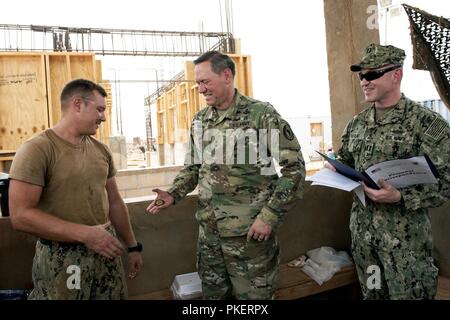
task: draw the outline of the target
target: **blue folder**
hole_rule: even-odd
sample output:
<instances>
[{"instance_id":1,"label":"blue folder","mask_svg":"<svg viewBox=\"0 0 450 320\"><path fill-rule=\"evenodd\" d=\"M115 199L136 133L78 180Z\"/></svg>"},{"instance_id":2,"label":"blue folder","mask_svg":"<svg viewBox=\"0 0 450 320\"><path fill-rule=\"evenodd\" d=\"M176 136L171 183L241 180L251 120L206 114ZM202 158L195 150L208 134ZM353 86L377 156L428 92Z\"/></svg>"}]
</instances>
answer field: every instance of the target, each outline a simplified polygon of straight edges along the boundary
<instances>
[{"instance_id":1,"label":"blue folder","mask_svg":"<svg viewBox=\"0 0 450 320\"><path fill-rule=\"evenodd\" d=\"M373 189L379 190L380 189L376 183L364 172L360 172L338 161L333 159L318 151L316 151L317 153L327 160L330 164L334 166L337 172L347 177L348 178L357 182L363 181L369 187Z\"/></svg>"}]
</instances>

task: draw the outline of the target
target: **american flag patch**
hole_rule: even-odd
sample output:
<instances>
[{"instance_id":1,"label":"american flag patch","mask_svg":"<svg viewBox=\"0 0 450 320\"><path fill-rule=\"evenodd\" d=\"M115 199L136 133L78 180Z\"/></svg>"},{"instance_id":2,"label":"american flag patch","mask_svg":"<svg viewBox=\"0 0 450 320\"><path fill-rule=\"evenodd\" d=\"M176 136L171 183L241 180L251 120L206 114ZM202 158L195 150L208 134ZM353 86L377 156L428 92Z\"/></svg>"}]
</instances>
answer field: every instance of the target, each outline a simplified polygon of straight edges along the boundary
<instances>
[{"instance_id":1,"label":"american flag patch","mask_svg":"<svg viewBox=\"0 0 450 320\"><path fill-rule=\"evenodd\" d=\"M427 129L424 134L436 140L439 140L443 134L448 125L448 124L445 120L440 117L436 117L435 119Z\"/></svg>"}]
</instances>

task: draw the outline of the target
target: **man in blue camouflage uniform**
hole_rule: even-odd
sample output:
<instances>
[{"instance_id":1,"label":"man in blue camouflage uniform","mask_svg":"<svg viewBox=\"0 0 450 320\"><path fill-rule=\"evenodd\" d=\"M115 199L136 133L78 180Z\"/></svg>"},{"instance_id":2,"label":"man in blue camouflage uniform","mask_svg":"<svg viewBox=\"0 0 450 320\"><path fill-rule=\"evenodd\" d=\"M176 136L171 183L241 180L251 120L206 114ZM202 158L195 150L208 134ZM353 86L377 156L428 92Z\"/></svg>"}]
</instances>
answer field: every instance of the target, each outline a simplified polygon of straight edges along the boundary
<instances>
[{"instance_id":1,"label":"man in blue camouflage uniform","mask_svg":"<svg viewBox=\"0 0 450 320\"><path fill-rule=\"evenodd\" d=\"M233 297L240 299L273 299L278 279L279 247L275 232L288 208L303 192L305 169L299 143L288 124L269 103L261 102L243 95L234 88L235 65L228 55L213 51L204 54L194 61L196 82L208 105L194 116L191 132L191 139L185 166L177 176L168 192L156 189L157 197L148 208L149 213L155 213L179 201L198 186L198 209L195 216L199 224L198 255L198 271L201 278L204 299L225 299ZM281 178L273 168L273 157L277 160L281 168ZM165 201L162 205L157 202L161 200Z\"/></svg>"},{"instance_id":2,"label":"man in blue camouflage uniform","mask_svg":"<svg viewBox=\"0 0 450 320\"><path fill-rule=\"evenodd\" d=\"M364 51L361 62L350 67L353 72L359 72L360 83L367 102L372 102L371 106L354 117L348 124L342 137L342 145L338 153L338 160L361 171L379 162L428 154L440 174L439 184L423 184L397 189L383 180L378 181L380 191L363 186L368 199L366 208L355 198L351 211L350 226L352 238L352 250L363 294L365 299L433 299L436 294L438 270L433 262L432 251L433 247L430 220L427 208L440 206L449 199L450 171L450 131L448 123L438 114L405 97L401 92L400 87L403 74L402 66L405 55L403 50L390 45L386 46L371 44ZM377 285L376 273L379 269L380 280Z\"/></svg>"}]
</instances>

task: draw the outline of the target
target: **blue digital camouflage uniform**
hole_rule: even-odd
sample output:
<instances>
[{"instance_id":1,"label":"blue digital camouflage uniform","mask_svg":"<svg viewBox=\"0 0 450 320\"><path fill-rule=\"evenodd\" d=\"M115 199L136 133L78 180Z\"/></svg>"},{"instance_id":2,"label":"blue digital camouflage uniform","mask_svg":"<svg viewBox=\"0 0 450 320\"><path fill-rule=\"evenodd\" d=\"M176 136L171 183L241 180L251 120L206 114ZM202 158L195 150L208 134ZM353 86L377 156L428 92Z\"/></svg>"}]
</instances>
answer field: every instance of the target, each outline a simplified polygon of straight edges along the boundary
<instances>
[{"instance_id":1,"label":"blue digital camouflage uniform","mask_svg":"<svg viewBox=\"0 0 450 320\"><path fill-rule=\"evenodd\" d=\"M260 242L253 239L247 243L246 236L249 229L257 217L276 230L289 206L296 199L301 197L304 188L305 168L299 144L288 123L284 121L270 104L261 102L242 95L236 90L234 103L221 115L211 106L201 110L194 118L191 130L191 141L184 167L175 179L173 185L168 191L177 202L198 185L198 209L195 216L199 224L198 257L198 268L202 283L203 295L205 299L225 299L232 295L239 299L271 299L276 289L279 259L278 242L274 231L269 240ZM268 129L267 146L269 160L262 158L260 153L254 162L252 157L261 145L262 132L258 129ZM269 169L272 157L278 151L282 177ZM278 133L279 146L270 138L271 134ZM239 141L245 141L244 132L248 132L248 141L243 149ZM207 137L198 144L198 137ZM223 150L223 155L217 155L217 150ZM207 153L214 148L216 152Z\"/></svg>"},{"instance_id":2,"label":"blue digital camouflage uniform","mask_svg":"<svg viewBox=\"0 0 450 320\"><path fill-rule=\"evenodd\" d=\"M400 204L386 204L376 203L367 198L367 208L355 198L351 209L350 227L352 238L352 251L364 297L368 299L433 299L436 292L438 270L433 262L432 252L433 246L430 220L427 208L438 207L450 198L450 129L448 123L438 114L421 106L402 95L401 99L397 105L386 113L380 120L376 120L375 107L371 106L353 118L346 127L342 139L342 146L338 152L338 159L360 171L379 162L427 154L435 165L440 175L439 184L423 184L399 189L403 198ZM381 271L381 289L368 289L367 280L372 274L367 272L367 268L372 265L378 266Z\"/></svg>"}]
</instances>

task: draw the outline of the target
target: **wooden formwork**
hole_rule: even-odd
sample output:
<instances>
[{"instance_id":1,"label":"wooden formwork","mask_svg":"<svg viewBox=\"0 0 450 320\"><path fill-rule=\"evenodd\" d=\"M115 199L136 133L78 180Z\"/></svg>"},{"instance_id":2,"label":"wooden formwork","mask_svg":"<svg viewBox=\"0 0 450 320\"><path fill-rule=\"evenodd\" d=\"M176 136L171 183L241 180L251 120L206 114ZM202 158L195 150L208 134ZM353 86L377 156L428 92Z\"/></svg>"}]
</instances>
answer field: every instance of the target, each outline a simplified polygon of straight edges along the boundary
<instances>
[{"instance_id":1,"label":"wooden formwork","mask_svg":"<svg viewBox=\"0 0 450 320\"><path fill-rule=\"evenodd\" d=\"M95 137L104 143L109 145L109 138L112 133L112 126L111 122L112 116L112 107L113 103L112 96L112 87L111 83L107 80L96 80L105 90L107 94L106 101L106 108L105 113L106 121L102 123L102 124L97 131ZM101 61L96 60L97 67L96 71L98 78L101 73ZM100 70L100 73L97 71Z\"/></svg>"},{"instance_id":2,"label":"wooden formwork","mask_svg":"<svg viewBox=\"0 0 450 320\"><path fill-rule=\"evenodd\" d=\"M59 52L57 53L45 53L47 73L49 75L47 78L47 88L50 88L48 97L50 126L56 124L59 120L61 116L60 98L60 94L65 84L71 80L79 78L85 78L97 82L102 79L97 77L97 65L94 54L78 53L65 53Z\"/></svg>"},{"instance_id":3,"label":"wooden formwork","mask_svg":"<svg viewBox=\"0 0 450 320\"><path fill-rule=\"evenodd\" d=\"M198 86L195 82L193 62L187 61L185 64L184 77L183 81L168 88L156 101L158 135L157 142L160 146L166 143L172 144L176 142L186 143L188 139L188 134L191 122L194 116L198 111L206 106L205 100L198 92ZM251 64L250 56L237 55L229 54L236 66L235 87L243 94L249 96L253 95L252 87Z\"/></svg>"},{"instance_id":4,"label":"wooden formwork","mask_svg":"<svg viewBox=\"0 0 450 320\"><path fill-rule=\"evenodd\" d=\"M34 134L48 128L49 124L47 105L47 96L45 66L45 58L43 54L36 53L32 54L10 53L2 53L0 56L0 150L4 150L15 151L18 147L22 143Z\"/></svg>"},{"instance_id":5,"label":"wooden formwork","mask_svg":"<svg viewBox=\"0 0 450 320\"><path fill-rule=\"evenodd\" d=\"M157 129L158 134L157 143L160 144L164 144L164 127L165 127L164 123L165 103L165 95L158 98L156 103L157 113Z\"/></svg>"},{"instance_id":6,"label":"wooden formwork","mask_svg":"<svg viewBox=\"0 0 450 320\"><path fill-rule=\"evenodd\" d=\"M107 83L102 81L101 70L101 61L95 59L95 55L91 53L69 53L65 52L51 53L42 52L38 53L22 52L0 52L0 150L6 150L13 153L25 141L33 135L54 125L59 121L61 113L59 96L65 84L71 80L78 78L85 78L99 83L111 92L111 86ZM112 102L107 100L106 122L95 136L107 144L111 131L111 117Z\"/></svg>"}]
</instances>

